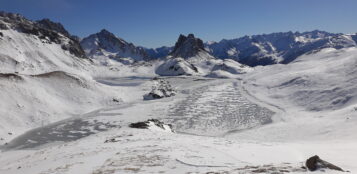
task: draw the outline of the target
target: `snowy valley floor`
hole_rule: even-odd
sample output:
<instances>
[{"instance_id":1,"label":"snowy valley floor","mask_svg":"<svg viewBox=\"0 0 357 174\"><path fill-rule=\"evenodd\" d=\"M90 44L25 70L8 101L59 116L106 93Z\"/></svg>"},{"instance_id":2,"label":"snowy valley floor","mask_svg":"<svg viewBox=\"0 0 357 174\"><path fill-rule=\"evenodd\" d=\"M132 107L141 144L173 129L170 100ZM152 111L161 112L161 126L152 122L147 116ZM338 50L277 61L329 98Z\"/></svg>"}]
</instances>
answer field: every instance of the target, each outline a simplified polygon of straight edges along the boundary
<instances>
[{"instance_id":1,"label":"snowy valley floor","mask_svg":"<svg viewBox=\"0 0 357 174\"><path fill-rule=\"evenodd\" d=\"M230 79L215 79L196 77L175 77L166 79L179 91L176 96L159 100L143 101L141 95L137 95L128 102L124 102L117 105L96 110L80 116L74 117L26 132L0 148L0 173L9 174L77 174L148 173L166 173L170 174L215 172L220 173L308 173L305 169L301 168L307 158L316 155L345 169L352 173L357 172L357 144L355 123L357 117L351 117L347 122L345 117L338 117L334 115L347 114L355 114L352 107L334 112L318 112L301 110L297 108L285 107L284 103L269 103L242 80ZM124 78L107 78L96 81L118 89L132 87L134 92L143 93L148 91L150 84L148 78L137 78L129 80ZM136 129L127 127L131 122L144 121L151 118L156 118L173 125L176 133L155 128L149 129ZM337 171L327 170L314 173L338 173Z\"/></svg>"}]
</instances>

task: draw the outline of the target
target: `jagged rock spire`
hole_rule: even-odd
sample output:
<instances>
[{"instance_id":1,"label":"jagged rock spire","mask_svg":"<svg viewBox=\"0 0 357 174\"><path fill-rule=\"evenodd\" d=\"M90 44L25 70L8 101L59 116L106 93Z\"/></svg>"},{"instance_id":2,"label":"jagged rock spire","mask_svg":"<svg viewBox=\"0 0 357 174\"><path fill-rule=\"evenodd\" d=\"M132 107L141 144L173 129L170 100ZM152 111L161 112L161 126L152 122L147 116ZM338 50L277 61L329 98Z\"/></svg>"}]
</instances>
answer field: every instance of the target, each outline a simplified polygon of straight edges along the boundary
<instances>
[{"instance_id":1,"label":"jagged rock spire","mask_svg":"<svg viewBox=\"0 0 357 174\"><path fill-rule=\"evenodd\" d=\"M169 54L174 57L178 57L187 58L196 56L199 52L203 51L206 52L204 48L204 44L202 40L198 38L195 37L194 34L189 34L187 37L181 34L178 39L173 50L173 51Z\"/></svg>"}]
</instances>

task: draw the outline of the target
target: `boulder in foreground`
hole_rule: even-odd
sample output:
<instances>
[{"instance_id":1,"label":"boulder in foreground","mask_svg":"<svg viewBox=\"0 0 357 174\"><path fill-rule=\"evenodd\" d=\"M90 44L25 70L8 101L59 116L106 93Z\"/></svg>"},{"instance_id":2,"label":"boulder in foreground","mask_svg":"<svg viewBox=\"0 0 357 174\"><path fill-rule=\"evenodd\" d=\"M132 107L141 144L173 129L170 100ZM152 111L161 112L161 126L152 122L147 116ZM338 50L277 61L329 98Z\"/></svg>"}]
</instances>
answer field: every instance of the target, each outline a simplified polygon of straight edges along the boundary
<instances>
[{"instance_id":1,"label":"boulder in foreground","mask_svg":"<svg viewBox=\"0 0 357 174\"><path fill-rule=\"evenodd\" d=\"M315 171L322 168L326 168L330 169L344 172L345 171L341 168L328 162L321 159L320 158L320 157L316 155L307 159L306 163L306 167L311 171Z\"/></svg>"}]
</instances>

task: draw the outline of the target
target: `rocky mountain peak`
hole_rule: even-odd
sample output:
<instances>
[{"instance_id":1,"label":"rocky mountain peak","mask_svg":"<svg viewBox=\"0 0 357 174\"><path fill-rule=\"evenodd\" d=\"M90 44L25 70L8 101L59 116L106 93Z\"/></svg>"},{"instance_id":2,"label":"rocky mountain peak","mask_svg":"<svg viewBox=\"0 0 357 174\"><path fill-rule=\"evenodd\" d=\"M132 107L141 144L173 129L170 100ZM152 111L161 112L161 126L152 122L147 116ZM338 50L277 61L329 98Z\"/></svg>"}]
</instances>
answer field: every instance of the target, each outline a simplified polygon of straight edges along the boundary
<instances>
[{"instance_id":1,"label":"rocky mountain peak","mask_svg":"<svg viewBox=\"0 0 357 174\"><path fill-rule=\"evenodd\" d=\"M104 55L114 59L127 58L131 58L137 61L149 59L144 49L140 47L137 47L131 43L125 41L125 40L118 37L112 33L105 29L103 29L99 32L91 35L83 39L81 42L82 47L84 48L88 56L94 58L92 57Z\"/></svg>"},{"instance_id":2,"label":"rocky mountain peak","mask_svg":"<svg viewBox=\"0 0 357 174\"><path fill-rule=\"evenodd\" d=\"M54 22L47 18L44 19L36 21L38 25L44 28L48 28L46 29L56 31L59 33L63 34L65 36L69 37L71 36L68 31L64 28L62 24L57 22Z\"/></svg>"},{"instance_id":3,"label":"rocky mountain peak","mask_svg":"<svg viewBox=\"0 0 357 174\"><path fill-rule=\"evenodd\" d=\"M200 51L206 52L204 48L204 44L202 40L198 38L195 37L194 34L190 34L187 36L181 34L178 39L173 50L170 54L170 55L174 57L178 57L187 58L196 56Z\"/></svg>"},{"instance_id":4,"label":"rocky mountain peak","mask_svg":"<svg viewBox=\"0 0 357 174\"><path fill-rule=\"evenodd\" d=\"M99 34L103 35L107 35L116 36L114 34L105 29L102 29L99 33Z\"/></svg>"},{"instance_id":5,"label":"rocky mountain peak","mask_svg":"<svg viewBox=\"0 0 357 174\"><path fill-rule=\"evenodd\" d=\"M123 40L119 38L112 33L105 29L102 29L100 32L96 33L97 36L102 38L111 39L114 41L114 40L116 41L121 40Z\"/></svg>"}]
</instances>

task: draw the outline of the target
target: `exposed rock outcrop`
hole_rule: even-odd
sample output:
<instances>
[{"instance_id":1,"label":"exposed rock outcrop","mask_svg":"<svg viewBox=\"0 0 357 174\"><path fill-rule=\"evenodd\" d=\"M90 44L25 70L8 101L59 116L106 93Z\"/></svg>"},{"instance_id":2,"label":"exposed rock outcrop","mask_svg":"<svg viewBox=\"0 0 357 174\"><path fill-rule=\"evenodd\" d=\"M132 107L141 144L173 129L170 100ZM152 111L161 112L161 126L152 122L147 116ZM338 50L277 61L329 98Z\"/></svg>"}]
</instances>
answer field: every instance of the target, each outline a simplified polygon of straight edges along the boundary
<instances>
[{"instance_id":1,"label":"exposed rock outcrop","mask_svg":"<svg viewBox=\"0 0 357 174\"><path fill-rule=\"evenodd\" d=\"M36 21L38 26L43 27L41 28L45 28L49 30L57 31L59 33L63 34L64 36L71 37L71 36L67 30L65 29L61 23L57 23L52 21L49 19L46 18L41 20Z\"/></svg>"},{"instance_id":2,"label":"exposed rock outcrop","mask_svg":"<svg viewBox=\"0 0 357 174\"><path fill-rule=\"evenodd\" d=\"M170 97L175 95L176 93L176 92L170 84L169 82L163 79L154 78L154 85L152 88L151 92L148 93L143 96L144 100L148 100L159 99L166 97Z\"/></svg>"},{"instance_id":3,"label":"exposed rock outcrop","mask_svg":"<svg viewBox=\"0 0 357 174\"><path fill-rule=\"evenodd\" d=\"M165 131L174 132L174 131L171 124L165 124L164 122L160 121L157 119L149 119L146 121L133 123L129 124L129 127L133 128L144 129L148 129L156 127L160 129Z\"/></svg>"}]
</instances>

